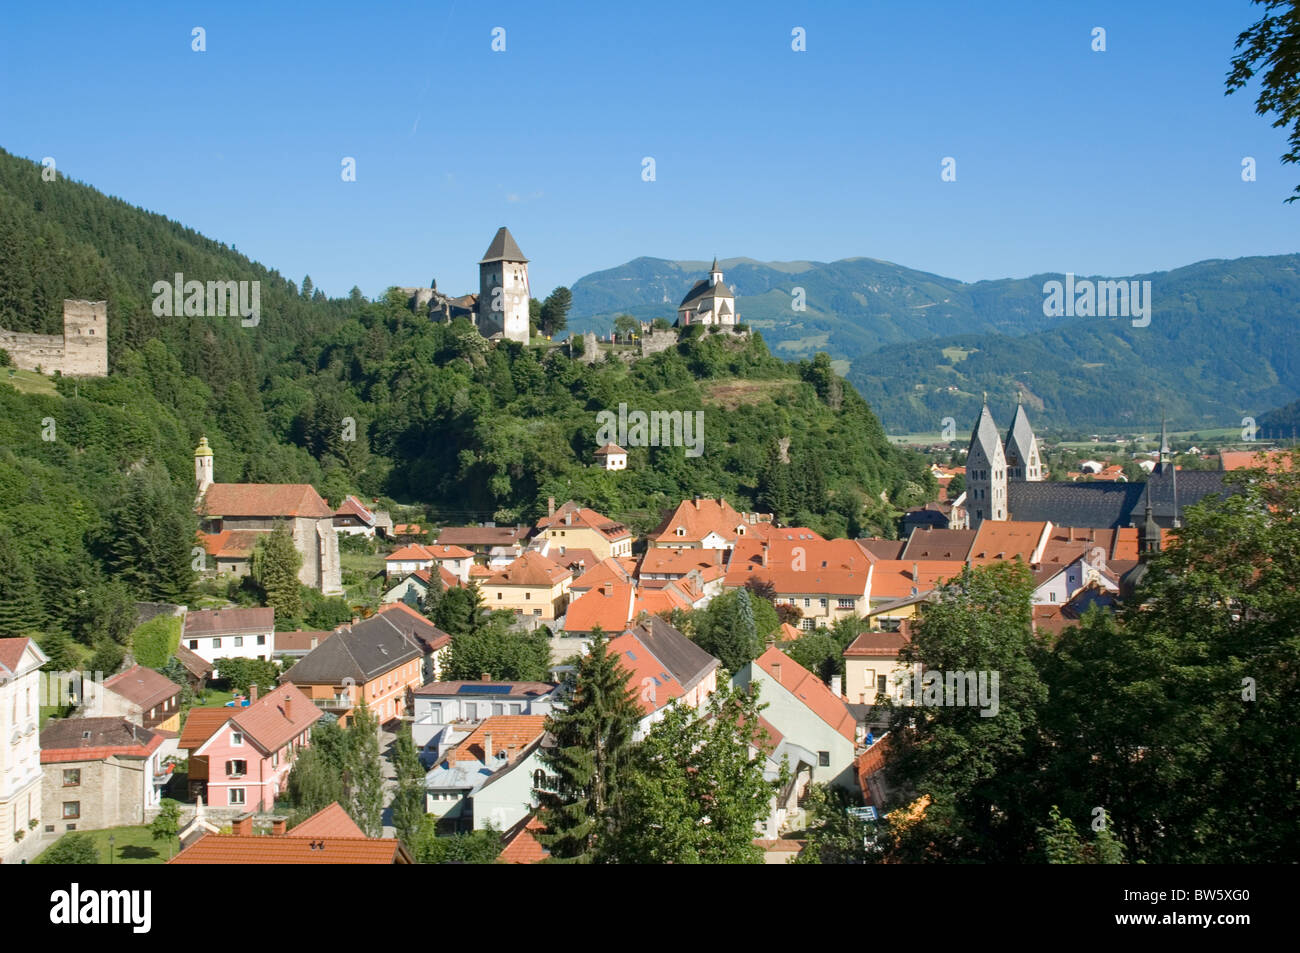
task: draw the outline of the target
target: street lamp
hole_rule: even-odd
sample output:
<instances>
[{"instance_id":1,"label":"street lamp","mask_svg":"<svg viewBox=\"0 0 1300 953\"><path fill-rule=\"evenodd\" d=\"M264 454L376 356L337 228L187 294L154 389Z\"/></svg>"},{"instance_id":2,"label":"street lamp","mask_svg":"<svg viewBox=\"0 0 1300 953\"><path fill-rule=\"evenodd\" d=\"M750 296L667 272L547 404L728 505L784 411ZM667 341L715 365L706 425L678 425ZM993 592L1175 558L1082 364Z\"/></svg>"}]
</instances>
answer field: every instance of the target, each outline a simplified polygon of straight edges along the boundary
<instances>
[{"instance_id":1,"label":"street lamp","mask_svg":"<svg viewBox=\"0 0 1300 953\"><path fill-rule=\"evenodd\" d=\"M109 864L112 865L113 863L114 848L115 838L113 834L108 835L108 841L110 849L109 854Z\"/></svg>"}]
</instances>

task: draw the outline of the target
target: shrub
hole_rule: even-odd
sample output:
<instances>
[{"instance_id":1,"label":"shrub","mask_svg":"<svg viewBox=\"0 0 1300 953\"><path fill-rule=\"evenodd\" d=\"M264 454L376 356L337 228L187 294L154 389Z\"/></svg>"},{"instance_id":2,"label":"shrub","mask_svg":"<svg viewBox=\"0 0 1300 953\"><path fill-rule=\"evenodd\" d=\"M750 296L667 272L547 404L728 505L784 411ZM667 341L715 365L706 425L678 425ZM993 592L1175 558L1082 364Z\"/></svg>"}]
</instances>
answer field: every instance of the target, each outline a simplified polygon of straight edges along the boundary
<instances>
[{"instance_id":1,"label":"shrub","mask_svg":"<svg viewBox=\"0 0 1300 953\"><path fill-rule=\"evenodd\" d=\"M144 666L152 668L162 668L175 653L179 644L182 631L182 620L175 616L157 616L134 630L131 637L132 650L137 662Z\"/></svg>"}]
</instances>

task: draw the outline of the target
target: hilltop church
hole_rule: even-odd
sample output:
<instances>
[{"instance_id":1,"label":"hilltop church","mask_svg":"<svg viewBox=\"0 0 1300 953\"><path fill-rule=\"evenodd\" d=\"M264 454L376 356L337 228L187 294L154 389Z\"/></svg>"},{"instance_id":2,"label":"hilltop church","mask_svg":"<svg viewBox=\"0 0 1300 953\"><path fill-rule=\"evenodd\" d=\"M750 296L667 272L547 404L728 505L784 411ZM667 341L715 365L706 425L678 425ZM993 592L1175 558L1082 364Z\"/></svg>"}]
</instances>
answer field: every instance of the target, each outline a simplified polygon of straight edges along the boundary
<instances>
[{"instance_id":1,"label":"hilltop church","mask_svg":"<svg viewBox=\"0 0 1300 953\"><path fill-rule=\"evenodd\" d=\"M735 306L735 295L724 282L722 273L715 257L707 279L700 279L695 283L679 305L677 327L685 327L693 324L723 326L735 326L739 319Z\"/></svg>"},{"instance_id":2,"label":"hilltop church","mask_svg":"<svg viewBox=\"0 0 1300 953\"><path fill-rule=\"evenodd\" d=\"M1000 437L986 401L972 432L966 463L966 490L953 504L954 513L965 510L965 528L976 529L984 520L1049 521L1056 525L1117 528L1143 525L1148 518L1164 529L1180 527L1180 511L1208 497L1233 492L1224 484L1222 471L1177 471L1163 424L1159 462L1144 483L1108 482L1045 482L1038 443L1022 403L1018 405L1004 443Z\"/></svg>"}]
</instances>

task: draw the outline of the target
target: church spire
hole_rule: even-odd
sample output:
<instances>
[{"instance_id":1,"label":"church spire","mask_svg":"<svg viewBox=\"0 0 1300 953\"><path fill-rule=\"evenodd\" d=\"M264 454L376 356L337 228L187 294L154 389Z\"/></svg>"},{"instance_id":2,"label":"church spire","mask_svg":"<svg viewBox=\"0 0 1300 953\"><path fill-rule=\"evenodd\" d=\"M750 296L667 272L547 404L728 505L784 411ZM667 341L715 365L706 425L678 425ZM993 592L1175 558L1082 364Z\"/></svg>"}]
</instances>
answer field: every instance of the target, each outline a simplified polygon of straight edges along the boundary
<instances>
[{"instance_id":1,"label":"church spire","mask_svg":"<svg viewBox=\"0 0 1300 953\"><path fill-rule=\"evenodd\" d=\"M710 286L714 286L722 282L723 276L719 268L716 256L716 254L709 272L710 278Z\"/></svg>"}]
</instances>

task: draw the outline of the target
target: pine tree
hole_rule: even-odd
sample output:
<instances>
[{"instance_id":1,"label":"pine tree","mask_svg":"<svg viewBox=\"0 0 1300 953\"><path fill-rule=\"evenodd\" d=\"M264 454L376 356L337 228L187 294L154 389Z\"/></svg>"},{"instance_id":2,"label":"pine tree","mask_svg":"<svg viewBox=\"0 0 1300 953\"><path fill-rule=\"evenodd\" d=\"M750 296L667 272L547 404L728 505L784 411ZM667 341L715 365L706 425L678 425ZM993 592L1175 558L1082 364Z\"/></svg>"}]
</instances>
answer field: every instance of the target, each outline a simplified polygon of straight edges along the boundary
<instances>
[{"instance_id":1,"label":"pine tree","mask_svg":"<svg viewBox=\"0 0 1300 953\"><path fill-rule=\"evenodd\" d=\"M392 759L394 766L398 789L392 803L392 823L403 843L413 850L419 834L425 813L425 772L413 742L410 725L403 725L394 742Z\"/></svg>"},{"instance_id":2,"label":"pine tree","mask_svg":"<svg viewBox=\"0 0 1300 953\"><path fill-rule=\"evenodd\" d=\"M298 572L302 564L302 559L286 526L281 524L272 532L259 539L254 549L251 562L251 575L264 593L266 603L274 608L277 623L298 618L303 611Z\"/></svg>"},{"instance_id":3,"label":"pine tree","mask_svg":"<svg viewBox=\"0 0 1300 953\"><path fill-rule=\"evenodd\" d=\"M45 623L45 615L35 575L30 564L15 548L6 533L0 531L0 638L18 636L30 631L39 631Z\"/></svg>"},{"instance_id":4,"label":"pine tree","mask_svg":"<svg viewBox=\"0 0 1300 953\"><path fill-rule=\"evenodd\" d=\"M166 471L158 465L131 472L127 477L119 500L108 512L104 526L98 534L99 548L105 559L105 567L114 578L126 584L139 598L175 602L185 600L193 584L192 551L197 531L197 521L190 504L172 484Z\"/></svg>"},{"instance_id":5,"label":"pine tree","mask_svg":"<svg viewBox=\"0 0 1300 953\"><path fill-rule=\"evenodd\" d=\"M542 754L542 762L554 778L553 790L539 792L541 818L548 831L538 837L558 862L588 863L596 859L603 843L617 831L623 777L633 750L632 738L641 714L633 688L629 684L629 674L616 655L610 655L604 634L596 629L588 653L579 664L575 685L566 707L548 717L547 729L555 739L555 746Z\"/></svg>"}]
</instances>

